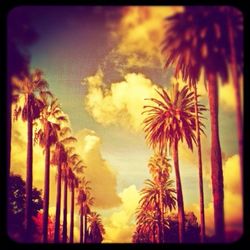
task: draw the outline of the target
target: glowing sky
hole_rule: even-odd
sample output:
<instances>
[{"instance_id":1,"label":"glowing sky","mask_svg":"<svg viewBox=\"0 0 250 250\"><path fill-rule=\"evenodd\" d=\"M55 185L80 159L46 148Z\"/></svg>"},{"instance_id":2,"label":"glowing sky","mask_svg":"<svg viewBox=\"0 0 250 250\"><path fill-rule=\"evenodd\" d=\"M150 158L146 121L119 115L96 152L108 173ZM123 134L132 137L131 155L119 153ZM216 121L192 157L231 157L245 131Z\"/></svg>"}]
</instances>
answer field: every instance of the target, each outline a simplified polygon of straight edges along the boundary
<instances>
[{"instance_id":1,"label":"glowing sky","mask_svg":"<svg viewBox=\"0 0 250 250\"><path fill-rule=\"evenodd\" d=\"M134 227L134 214L139 198L138 192L142 187L144 180L150 177L147 166L147 162L152 153L148 148L145 143L141 125L143 118L141 114L144 98L155 96L155 87L160 86L169 87L174 81L171 70L164 71L162 65L163 59L160 53L160 43L164 33L163 24L163 18L183 9L180 7L134 7L25 7L29 12L33 26L39 35L39 40L29 50L31 57L31 68L39 68L43 70L52 92L59 100L64 111L70 118L73 134L77 137L78 141L76 148L83 158L88 167L85 172L92 184L93 195L96 199L95 209L101 213L106 231L105 242L130 242ZM220 137L223 156L225 191L225 213L227 230L241 230L242 210L241 194L239 178L239 159L237 151L235 116L235 102L231 80L228 85L220 86ZM196 154L189 152L185 145L181 145L179 154L185 206L186 210L194 211L199 220L198 173L196 166ZM203 148L205 205L207 233L213 233L213 211L211 194L209 144L210 136L209 119L206 123L206 136L201 137ZM25 124L18 122L13 125L12 150L12 163L11 170L24 176L25 160ZM43 156L38 146L34 149L35 159L40 159L39 163L34 168L34 184L43 189L43 176L39 172L43 173ZM51 167L51 195L50 210L53 214L55 207L55 190L53 190L55 169ZM202 96L201 101L207 106L207 94L201 79L198 89ZM75 231L76 240L79 234L76 226ZM74 218L78 226L78 216ZM231 210L232 205L238 209Z\"/></svg>"}]
</instances>

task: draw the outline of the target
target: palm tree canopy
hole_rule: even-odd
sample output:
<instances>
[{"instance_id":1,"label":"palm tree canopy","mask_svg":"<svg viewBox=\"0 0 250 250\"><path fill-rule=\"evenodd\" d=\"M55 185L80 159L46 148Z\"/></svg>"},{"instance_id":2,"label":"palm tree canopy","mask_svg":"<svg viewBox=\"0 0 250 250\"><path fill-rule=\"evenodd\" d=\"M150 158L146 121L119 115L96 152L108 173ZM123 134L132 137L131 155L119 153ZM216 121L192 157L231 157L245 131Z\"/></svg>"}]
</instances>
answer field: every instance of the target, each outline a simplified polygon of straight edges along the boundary
<instances>
[{"instance_id":1,"label":"palm tree canopy","mask_svg":"<svg viewBox=\"0 0 250 250\"><path fill-rule=\"evenodd\" d=\"M143 113L147 113L147 117L144 120L144 129L146 141L151 147L157 149L161 152L166 149L169 144L170 148L174 141L185 140L189 148L193 151L193 143L197 144L196 143L196 138L195 133L196 129L195 118L194 93L185 86L180 90L178 88L178 84L173 85L173 90L170 96L163 88L160 92L156 90L160 97L160 99L156 99L154 98L148 99L156 105L145 105ZM204 110L203 105L198 106L200 114ZM204 125L200 122L200 130L204 133L203 129ZM199 117L203 118L202 116Z\"/></svg>"},{"instance_id":2,"label":"palm tree canopy","mask_svg":"<svg viewBox=\"0 0 250 250\"><path fill-rule=\"evenodd\" d=\"M242 73L243 61L243 54L242 52L243 42L242 30L243 32L242 15L238 10L231 7L200 7L196 6L194 7L186 6L184 12L176 14L170 17L166 18L165 29L165 37L162 43L162 52L165 56L166 60L165 67L175 64L175 75L177 76L181 73L183 80L192 84L196 84L199 80L202 68L205 68L205 75L212 73L221 77L223 83L228 81L228 67L227 63L230 62L230 48L227 27L227 18L230 17L233 27L235 38L235 45L239 48L237 53L238 71Z\"/></svg>"},{"instance_id":3,"label":"palm tree canopy","mask_svg":"<svg viewBox=\"0 0 250 250\"><path fill-rule=\"evenodd\" d=\"M152 175L154 180L159 183L165 183L168 178L169 178L169 174L171 170L171 166L168 159L163 155L159 153L155 153L150 159L148 164L149 170Z\"/></svg>"}]
</instances>

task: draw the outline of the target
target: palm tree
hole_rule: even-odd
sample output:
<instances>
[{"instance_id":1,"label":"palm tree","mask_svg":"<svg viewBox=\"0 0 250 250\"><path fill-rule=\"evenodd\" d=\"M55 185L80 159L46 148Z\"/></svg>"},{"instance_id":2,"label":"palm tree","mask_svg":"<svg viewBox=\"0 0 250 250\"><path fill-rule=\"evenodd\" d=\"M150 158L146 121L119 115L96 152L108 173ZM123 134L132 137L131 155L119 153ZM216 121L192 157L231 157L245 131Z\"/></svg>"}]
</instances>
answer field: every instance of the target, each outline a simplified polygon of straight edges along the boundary
<instances>
[{"instance_id":1,"label":"palm tree","mask_svg":"<svg viewBox=\"0 0 250 250\"><path fill-rule=\"evenodd\" d=\"M160 228L159 228L161 236L160 238L160 242L164 242L164 213L163 194L163 185L165 185L166 181L169 177L169 171L171 170L171 166L168 161L168 160L165 156L158 153L159 154L155 154L150 158L148 166L152 175L153 179L157 184L159 188L159 193L160 213L160 225L159 223Z\"/></svg>"},{"instance_id":2,"label":"palm tree","mask_svg":"<svg viewBox=\"0 0 250 250\"><path fill-rule=\"evenodd\" d=\"M80 156L75 154L71 156L71 168L69 168L69 185L71 193L71 208L70 227L70 243L73 243L74 229L74 214L75 188L79 187L78 186L78 177L74 174L73 170L76 171L77 174L82 174L83 172L83 168L85 167L82 160L80 160Z\"/></svg>"},{"instance_id":3,"label":"palm tree","mask_svg":"<svg viewBox=\"0 0 250 250\"><path fill-rule=\"evenodd\" d=\"M71 195L71 203L70 220L70 243L73 243L74 229L74 212L75 194L75 189L78 185L78 180L76 176L70 167L69 172L69 184Z\"/></svg>"},{"instance_id":4,"label":"palm tree","mask_svg":"<svg viewBox=\"0 0 250 250\"><path fill-rule=\"evenodd\" d=\"M25 222L26 240L29 241L32 234L32 216L31 218L32 210L32 196L31 198L32 190L33 168L33 146L32 148L33 140L33 121L39 117L41 108L40 105L41 103L37 100L36 96L38 92L43 91L48 87L48 83L42 78L42 70L36 69L33 73L29 75L22 80L15 79L14 84L18 87L20 92L19 96L25 96L25 101L23 106L16 105L14 112L14 119L17 119L21 113L22 121L27 121L27 154L26 161L27 159L26 174L26 193L25 218Z\"/></svg>"},{"instance_id":5,"label":"palm tree","mask_svg":"<svg viewBox=\"0 0 250 250\"><path fill-rule=\"evenodd\" d=\"M89 186L90 182L88 181L83 177L82 177L79 182L78 189L78 194L77 203L80 207L80 243L83 243L83 216L85 216L84 237L85 238L84 241L86 244L87 236L87 214L91 213L90 212L90 206L92 206L94 202L94 198L92 197L91 196L90 192L91 188Z\"/></svg>"},{"instance_id":6,"label":"palm tree","mask_svg":"<svg viewBox=\"0 0 250 250\"><path fill-rule=\"evenodd\" d=\"M137 214L136 223L138 231L144 235L144 237L148 234L148 241L153 242L164 242L164 234L160 231L168 227L168 223L164 215L167 210L172 211L175 207L176 201L175 194L176 192L172 186L174 181L170 180L166 180L163 184L161 182L162 190L160 190L159 183L149 180L145 181L146 186L140 192L142 196L139 202L139 206L137 210ZM161 204L160 198L162 192L162 208L160 202Z\"/></svg>"},{"instance_id":7,"label":"palm tree","mask_svg":"<svg viewBox=\"0 0 250 250\"><path fill-rule=\"evenodd\" d=\"M164 152L168 146L172 149L172 154L174 163L176 179L177 200L178 208L179 236L179 241L183 243L184 231L184 207L182 189L179 166L178 147L178 141L185 139L189 149L193 150L193 142L196 142L195 133L195 118L194 111L193 92L189 91L188 87L184 86L181 90L178 90L178 84L173 86L172 94L170 97L164 89L156 92L160 95L162 101L154 98L148 99L158 106L144 106L145 111L143 113L147 113L147 117L144 120L144 130L146 134L145 138L150 147L154 148L158 148L159 152Z\"/></svg>"},{"instance_id":8,"label":"palm tree","mask_svg":"<svg viewBox=\"0 0 250 250\"><path fill-rule=\"evenodd\" d=\"M87 217L89 225L88 229L88 233L90 240L91 243L101 243L103 239L103 235L105 234L105 230L103 225L102 222L101 218L99 214L95 212L90 212Z\"/></svg>"},{"instance_id":9,"label":"palm tree","mask_svg":"<svg viewBox=\"0 0 250 250\"><path fill-rule=\"evenodd\" d=\"M46 91L40 93L40 100L43 106L40 116L39 120L42 126L35 134L35 141L39 141L40 146L45 147L45 169L44 188L43 219L43 241L45 244L48 240L48 219L49 201L49 197L50 189L49 191L50 175L50 147L58 141L58 135L61 128L61 122L67 122L67 118L62 112L60 106L57 101L57 99L48 99L53 96L50 92Z\"/></svg>"},{"instance_id":10,"label":"palm tree","mask_svg":"<svg viewBox=\"0 0 250 250\"><path fill-rule=\"evenodd\" d=\"M77 141L74 137L70 136L71 130L69 127L65 126L59 130L58 139L58 141L56 142L54 151L53 156L51 162L52 164L57 165L57 175L56 206L56 214L54 232L54 242L57 243L59 242L60 222L61 202L61 188L62 170L62 166L66 161L67 163L67 153L71 153L74 149L71 147L69 147L69 145Z\"/></svg>"},{"instance_id":11,"label":"palm tree","mask_svg":"<svg viewBox=\"0 0 250 250\"><path fill-rule=\"evenodd\" d=\"M223 177L221 151L219 138L218 115L218 85L217 81L219 76L223 83L228 82L228 68L227 62L231 60L231 64L235 72L235 57L239 63L239 71L242 70L242 43L241 45L242 36L238 35L239 39L236 40L240 51L236 56L233 52L232 34L230 28L233 23L240 28L239 19L235 18L235 14L225 17L222 11L229 7L211 7L207 8L201 7L186 7L184 12L180 13L168 18L162 52L166 55L166 68L173 64L176 65L176 74L181 73L184 81L192 85L197 84L201 73L201 69L204 68L204 73L205 77L208 81L208 91L211 122L211 163L212 183L214 202L214 215L216 239L222 241L224 240L224 204ZM242 125L239 125L241 120L238 114L238 134L242 133ZM240 147L240 151L242 151L241 144L241 138L239 141ZM231 17L235 20L231 23L227 20L232 20ZM240 98L237 98L237 103L240 103ZM240 87L237 85L236 92ZM234 71L233 75L237 75Z\"/></svg>"}]
</instances>

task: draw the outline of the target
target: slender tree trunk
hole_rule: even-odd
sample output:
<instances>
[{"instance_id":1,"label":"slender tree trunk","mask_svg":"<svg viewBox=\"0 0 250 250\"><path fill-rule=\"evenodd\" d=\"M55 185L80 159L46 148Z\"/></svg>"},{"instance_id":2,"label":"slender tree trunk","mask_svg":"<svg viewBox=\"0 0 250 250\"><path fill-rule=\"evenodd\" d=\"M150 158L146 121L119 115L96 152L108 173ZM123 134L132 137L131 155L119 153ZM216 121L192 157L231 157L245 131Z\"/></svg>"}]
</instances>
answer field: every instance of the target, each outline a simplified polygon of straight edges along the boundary
<instances>
[{"instance_id":1,"label":"slender tree trunk","mask_svg":"<svg viewBox=\"0 0 250 250\"><path fill-rule=\"evenodd\" d=\"M80 215L80 243L83 243L83 206L81 202Z\"/></svg>"},{"instance_id":2,"label":"slender tree trunk","mask_svg":"<svg viewBox=\"0 0 250 250\"><path fill-rule=\"evenodd\" d=\"M216 78L213 74L208 74L208 90L210 111L211 127L211 169L212 185L214 205L214 214L215 232L216 240L220 242L224 242L224 199L223 180L222 161L220 144L219 137L218 113L218 88Z\"/></svg>"},{"instance_id":3,"label":"slender tree trunk","mask_svg":"<svg viewBox=\"0 0 250 250\"><path fill-rule=\"evenodd\" d=\"M159 192L160 190L159 194L160 198L159 196L160 200L160 220L161 228L160 232L161 236L161 243L164 243L164 212L163 208L164 210L163 205L163 196L162 183L160 183L160 188Z\"/></svg>"},{"instance_id":4,"label":"slender tree trunk","mask_svg":"<svg viewBox=\"0 0 250 250\"><path fill-rule=\"evenodd\" d=\"M177 195L178 213L178 230L179 242L182 243L184 242L184 234L185 230L184 228L185 224L184 209L184 205L183 198L181 181L179 168L178 151L178 142L176 139L173 143L172 148L173 158L175 170L176 178L176 187Z\"/></svg>"},{"instance_id":5,"label":"slender tree trunk","mask_svg":"<svg viewBox=\"0 0 250 250\"><path fill-rule=\"evenodd\" d=\"M85 218L84 223L85 223L84 228L84 232L85 230L84 235L84 242L87 243L87 211L85 214Z\"/></svg>"},{"instance_id":6,"label":"slender tree trunk","mask_svg":"<svg viewBox=\"0 0 250 250\"><path fill-rule=\"evenodd\" d=\"M73 243L74 229L74 183L72 183L71 190L71 213L70 228L70 243Z\"/></svg>"},{"instance_id":7,"label":"slender tree trunk","mask_svg":"<svg viewBox=\"0 0 250 250\"><path fill-rule=\"evenodd\" d=\"M66 170L65 168L64 184L64 201L63 218L63 243L66 243L67 241L67 190L68 182Z\"/></svg>"},{"instance_id":8,"label":"slender tree trunk","mask_svg":"<svg viewBox=\"0 0 250 250\"><path fill-rule=\"evenodd\" d=\"M203 244L205 236L205 225L204 206L204 199L203 184L203 180L202 161L201 148L200 131L199 116L198 109L198 105L197 88L196 84L192 87L194 87L194 91L195 109L195 113L196 119L195 117L196 127L197 146L198 160L198 165L199 179L199 183L200 203L200 219L201 227L200 236L200 240Z\"/></svg>"},{"instance_id":9,"label":"slender tree trunk","mask_svg":"<svg viewBox=\"0 0 250 250\"><path fill-rule=\"evenodd\" d=\"M58 171L57 184L57 188L56 205L56 214L55 223L54 238L54 242L57 243L60 241L60 220L61 202L61 151L60 149L59 156Z\"/></svg>"},{"instance_id":10,"label":"slender tree trunk","mask_svg":"<svg viewBox=\"0 0 250 250\"><path fill-rule=\"evenodd\" d=\"M33 125L33 121L31 113L31 102L30 97L31 96L27 95L28 100L27 101L27 157L26 178L26 198L25 205L26 203L25 216L25 221L26 237L26 241L31 243L32 239L32 228L31 230L32 224L32 193L33 163Z\"/></svg>"},{"instance_id":11,"label":"slender tree trunk","mask_svg":"<svg viewBox=\"0 0 250 250\"><path fill-rule=\"evenodd\" d=\"M228 16L228 30L230 46L231 55L231 65L230 63L235 92L236 104L236 113L237 111L236 120L237 124L238 144L238 148L240 156L240 160L241 178L241 183L243 187L243 128L242 118L241 101L240 88L239 79L237 71L236 51L235 49L234 38L234 34L230 18L230 16ZM243 190L243 188L242 187L242 192Z\"/></svg>"},{"instance_id":12,"label":"slender tree trunk","mask_svg":"<svg viewBox=\"0 0 250 250\"><path fill-rule=\"evenodd\" d=\"M45 149L45 164L44 191L43 211L43 242L46 243L48 242L48 228L49 202L49 195L50 189L49 191L50 175L50 151L49 132L49 128L48 123L46 123L45 128L45 138L46 142Z\"/></svg>"}]
</instances>

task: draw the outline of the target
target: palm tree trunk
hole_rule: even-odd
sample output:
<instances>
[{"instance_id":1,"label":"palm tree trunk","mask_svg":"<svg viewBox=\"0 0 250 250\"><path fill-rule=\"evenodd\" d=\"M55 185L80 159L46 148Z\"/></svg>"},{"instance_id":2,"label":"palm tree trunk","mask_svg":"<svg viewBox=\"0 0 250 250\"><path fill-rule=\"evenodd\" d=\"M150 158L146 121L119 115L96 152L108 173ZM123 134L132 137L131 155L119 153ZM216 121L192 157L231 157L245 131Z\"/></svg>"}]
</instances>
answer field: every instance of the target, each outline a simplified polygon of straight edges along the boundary
<instances>
[{"instance_id":1,"label":"palm tree trunk","mask_svg":"<svg viewBox=\"0 0 250 250\"><path fill-rule=\"evenodd\" d=\"M179 242L182 243L184 242L184 233L185 229L184 228L185 224L184 209L184 205L183 198L181 181L179 168L178 151L178 142L175 138L175 140L173 143L172 149L174 165L175 169L176 179L176 187L177 195L178 213L178 230Z\"/></svg>"},{"instance_id":2,"label":"palm tree trunk","mask_svg":"<svg viewBox=\"0 0 250 250\"><path fill-rule=\"evenodd\" d=\"M80 243L83 243L83 206L81 202L80 215Z\"/></svg>"},{"instance_id":3,"label":"palm tree trunk","mask_svg":"<svg viewBox=\"0 0 250 250\"><path fill-rule=\"evenodd\" d=\"M74 226L74 183L72 183L71 190L71 213L70 228L70 243L73 243Z\"/></svg>"},{"instance_id":4,"label":"palm tree trunk","mask_svg":"<svg viewBox=\"0 0 250 250\"><path fill-rule=\"evenodd\" d=\"M45 168L44 187L44 192L43 211L43 242L46 243L48 242L48 218L49 200L49 195L50 189L49 191L50 173L50 151L49 132L49 128L48 123L46 123L45 128L45 138L46 142L45 149Z\"/></svg>"},{"instance_id":5,"label":"palm tree trunk","mask_svg":"<svg viewBox=\"0 0 250 250\"><path fill-rule=\"evenodd\" d=\"M60 241L60 220L61 202L61 150L59 153L58 174L57 181L57 188L56 205L56 216L55 221L54 238L54 242L57 243Z\"/></svg>"},{"instance_id":6,"label":"palm tree trunk","mask_svg":"<svg viewBox=\"0 0 250 250\"><path fill-rule=\"evenodd\" d=\"M234 40L234 34L231 22L230 16L228 14L228 30L230 46L231 56L231 65L230 63L235 92L236 103L236 107L237 117L236 115L237 124L238 144L238 148L240 156L241 180L242 187L243 185L243 126L242 119L241 100L240 89L239 78L237 73L237 69L236 54Z\"/></svg>"},{"instance_id":7,"label":"palm tree trunk","mask_svg":"<svg viewBox=\"0 0 250 250\"><path fill-rule=\"evenodd\" d=\"M224 241L224 199L223 180L222 161L220 144L219 137L218 114L218 88L216 78L213 74L208 74L208 90L210 111L211 127L211 165L212 185L214 205L214 214L215 232L216 240L222 242Z\"/></svg>"},{"instance_id":8,"label":"palm tree trunk","mask_svg":"<svg viewBox=\"0 0 250 250\"><path fill-rule=\"evenodd\" d=\"M200 219L201 227L200 236L200 240L203 244L204 241L205 235L205 225L204 206L204 199L203 184L203 180L202 161L201 149L200 130L199 118L198 109L198 103L197 90L197 86L196 84L192 87L194 87L194 91L195 109L195 115L196 129L197 145L198 161L199 183L200 203Z\"/></svg>"},{"instance_id":9,"label":"palm tree trunk","mask_svg":"<svg viewBox=\"0 0 250 250\"><path fill-rule=\"evenodd\" d=\"M67 241L67 190L68 182L66 170L65 168L64 184L64 201L63 218L63 243L66 243Z\"/></svg>"},{"instance_id":10,"label":"palm tree trunk","mask_svg":"<svg viewBox=\"0 0 250 250\"><path fill-rule=\"evenodd\" d=\"M30 97L31 96L27 95L28 100L27 101L27 158L26 179L26 198L25 221L26 237L26 241L29 242L31 241L32 229L31 230L32 224L32 193L33 165L33 146L32 148L33 142L33 121L30 108L31 108L31 102Z\"/></svg>"},{"instance_id":11,"label":"palm tree trunk","mask_svg":"<svg viewBox=\"0 0 250 250\"><path fill-rule=\"evenodd\" d=\"M160 232L161 236L161 243L164 243L164 218L163 203L163 196L162 183L160 183L159 197L160 201L160 220L161 228Z\"/></svg>"},{"instance_id":12,"label":"palm tree trunk","mask_svg":"<svg viewBox=\"0 0 250 250\"><path fill-rule=\"evenodd\" d=\"M85 214L85 218L84 223L85 223L84 228L84 243L87 243L87 211Z\"/></svg>"}]
</instances>

